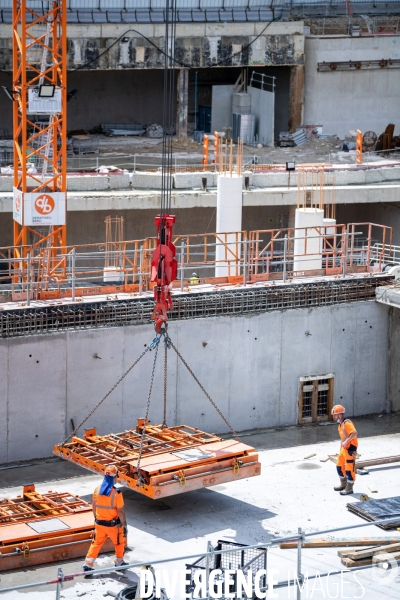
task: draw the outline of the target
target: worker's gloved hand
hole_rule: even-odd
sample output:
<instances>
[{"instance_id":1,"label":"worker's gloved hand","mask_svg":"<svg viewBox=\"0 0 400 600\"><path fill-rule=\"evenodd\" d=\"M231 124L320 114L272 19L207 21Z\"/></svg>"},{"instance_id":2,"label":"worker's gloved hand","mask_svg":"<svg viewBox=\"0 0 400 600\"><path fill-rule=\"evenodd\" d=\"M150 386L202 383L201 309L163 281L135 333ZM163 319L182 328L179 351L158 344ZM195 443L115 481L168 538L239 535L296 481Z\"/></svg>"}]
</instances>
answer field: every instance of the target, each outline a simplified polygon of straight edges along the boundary
<instances>
[{"instance_id":1,"label":"worker's gloved hand","mask_svg":"<svg viewBox=\"0 0 400 600\"><path fill-rule=\"evenodd\" d=\"M126 526L123 527L124 536L127 538L128 531Z\"/></svg>"}]
</instances>

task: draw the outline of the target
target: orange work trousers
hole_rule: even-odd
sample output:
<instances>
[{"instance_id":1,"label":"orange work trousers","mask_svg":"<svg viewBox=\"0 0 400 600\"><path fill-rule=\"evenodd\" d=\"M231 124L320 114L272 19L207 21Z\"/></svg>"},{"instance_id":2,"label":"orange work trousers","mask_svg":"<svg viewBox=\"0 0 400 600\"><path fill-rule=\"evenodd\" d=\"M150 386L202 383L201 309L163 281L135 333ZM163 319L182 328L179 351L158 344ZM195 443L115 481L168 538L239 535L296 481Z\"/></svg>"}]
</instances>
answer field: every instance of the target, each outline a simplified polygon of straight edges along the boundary
<instances>
[{"instance_id":1,"label":"orange work trousers","mask_svg":"<svg viewBox=\"0 0 400 600\"><path fill-rule=\"evenodd\" d=\"M348 481L353 482L356 480L355 463L355 459L354 455L350 455L347 449L342 446L336 463L338 475L341 477L346 477Z\"/></svg>"},{"instance_id":2,"label":"orange work trousers","mask_svg":"<svg viewBox=\"0 0 400 600\"><path fill-rule=\"evenodd\" d=\"M123 559L126 543L126 538L124 534L124 529L121 525L112 527L108 527L95 523L95 535L86 557L86 564L93 567L96 559L103 545L108 537L110 538L114 545L115 549L116 560Z\"/></svg>"}]
</instances>

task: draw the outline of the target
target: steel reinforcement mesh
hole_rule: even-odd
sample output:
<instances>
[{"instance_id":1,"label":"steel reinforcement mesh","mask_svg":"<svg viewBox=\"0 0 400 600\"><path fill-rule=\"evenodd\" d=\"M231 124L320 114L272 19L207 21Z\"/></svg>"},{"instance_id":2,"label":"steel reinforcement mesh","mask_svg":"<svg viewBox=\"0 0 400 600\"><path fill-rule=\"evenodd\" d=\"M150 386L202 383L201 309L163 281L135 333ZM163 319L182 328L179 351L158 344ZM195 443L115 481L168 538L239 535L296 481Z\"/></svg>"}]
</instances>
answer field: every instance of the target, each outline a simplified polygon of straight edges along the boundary
<instances>
[{"instance_id":1,"label":"steel reinforcement mesh","mask_svg":"<svg viewBox=\"0 0 400 600\"><path fill-rule=\"evenodd\" d=\"M380 278L359 280L302 284L267 286L248 288L226 291L221 290L205 293L188 294L174 297L174 307L169 316L169 320L180 320L221 316L230 316L298 308L313 307L374 299L377 285L386 285L392 278ZM55 306L28 307L11 310L6 309L0 312L0 337L6 338L49 333L71 330L80 330L96 328L146 324L150 323L154 302L152 298L141 299L133 298L129 300L70 304Z\"/></svg>"}]
</instances>

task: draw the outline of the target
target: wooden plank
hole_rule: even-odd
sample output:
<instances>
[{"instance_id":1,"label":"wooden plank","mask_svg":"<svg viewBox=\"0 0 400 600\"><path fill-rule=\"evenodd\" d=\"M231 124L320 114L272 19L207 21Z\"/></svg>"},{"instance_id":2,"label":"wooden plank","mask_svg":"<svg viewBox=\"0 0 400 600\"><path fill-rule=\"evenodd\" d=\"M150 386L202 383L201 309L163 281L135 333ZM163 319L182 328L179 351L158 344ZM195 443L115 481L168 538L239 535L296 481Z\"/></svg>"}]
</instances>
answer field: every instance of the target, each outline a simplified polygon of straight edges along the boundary
<instances>
[{"instance_id":1,"label":"wooden plank","mask_svg":"<svg viewBox=\"0 0 400 600\"><path fill-rule=\"evenodd\" d=\"M361 469L361 468L381 465L393 463L400 462L400 455L395 455L397 456L384 457L366 460L356 462L356 467Z\"/></svg>"},{"instance_id":2,"label":"wooden plank","mask_svg":"<svg viewBox=\"0 0 400 600\"><path fill-rule=\"evenodd\" d=\"M380 546L373 548L366 549L353 551L348 553L347 557L353 560L355 560L367 558L383 552L387 552L400 551L400 541L399 543L389 544L382 546Z\"/></svg>"},{"instance_id":3,"label":"wooden plank","mask_svg":"<svg viewBox=\"0 0 400 600\"><path fill-rule=\"evenodd\" d=\"M359 560L353 560L349 558L342 558L341 562L345 566L349 568L353 567L369 565L374 564L387 562L388 558L386 554L376 554L373 559L372 557ZM391 560L400 560L400 552L391 553Z\"/></svg>"},{"instance_id":4,"label":"wooden plank","mask_svg":"<svg viewBox=\"0 0 400 600\"><path fill-rule=\"evenodd\" d=\"M356 546L376 546L396 543L400 543L400 537L388 536L380 536L378 537L345 538L306 538L303 545L304 549L305 548L343 547ZM280 544L280 549L286 549L297 548L297 541L284 542Z\"/></svg>"},{"instance_id":5,"label":"wooden plank","mask_svg":"<svg viewBox=\"0 0 400 600\"><path fill-rule=\"evenodd\" d=\"M318 380L314 380L313 382L312 401L312 422L316 422L317 421L318 411Z\"/></svg>"}]
</instances>

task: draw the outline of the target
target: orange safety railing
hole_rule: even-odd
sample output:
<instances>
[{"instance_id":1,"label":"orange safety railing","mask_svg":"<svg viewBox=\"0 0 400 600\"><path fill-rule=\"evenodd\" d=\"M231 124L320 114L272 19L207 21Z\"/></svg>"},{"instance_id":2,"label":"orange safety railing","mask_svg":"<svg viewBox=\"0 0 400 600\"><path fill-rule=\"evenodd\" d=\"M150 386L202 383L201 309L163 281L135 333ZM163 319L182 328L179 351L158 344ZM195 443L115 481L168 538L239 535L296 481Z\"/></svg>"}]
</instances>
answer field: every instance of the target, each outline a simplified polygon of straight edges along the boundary
<instances>
[{"instance_id":1,"label":"orange safety railing","mask_svg":"<svg viewBox=\"0 0 400 600\"><path fill-rule=\"evenodd\" d=\"M390 227L368 223L352 223L346 226L329 224L319 227L279 229L182 235L176 236L173 241L177 248L178 280L174 282L173 287L188 286L191 275L195 270L201 283L219 285L283 279L287 277L333 275L351 273L381 272L392 255L392 231ZM53 248L24 247L24 256L17 257L15 246L0 248L0 298L3 302L8 300L21 301L32 299L51 299L119 293L142 293L150 288L151 257L157 240L152 237L139 240L59 247L56 254ZM318 257L320 268L307 268L307 261ZM295 253L294 239L302 240L302 253ZM296 261L301 261L301 270L295 270ZM315 237L320 238L320 243L315 246Z\"/></svg>"}]
</instances>

